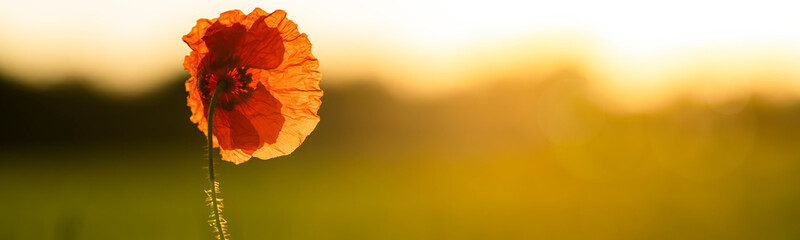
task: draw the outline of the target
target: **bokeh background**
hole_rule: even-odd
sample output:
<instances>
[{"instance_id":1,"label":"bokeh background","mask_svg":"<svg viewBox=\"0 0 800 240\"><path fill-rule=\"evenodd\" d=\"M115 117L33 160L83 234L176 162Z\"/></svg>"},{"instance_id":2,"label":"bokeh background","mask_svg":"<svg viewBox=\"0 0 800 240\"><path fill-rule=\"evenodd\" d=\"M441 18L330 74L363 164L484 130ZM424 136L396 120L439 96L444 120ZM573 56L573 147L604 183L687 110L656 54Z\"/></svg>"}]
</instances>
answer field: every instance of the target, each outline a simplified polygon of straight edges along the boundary
<instances>
[{"instance_id":1,"label":"bokeh background","mask_svg":"<svg viewBox=\"0 0 800 240\"><path fill-rule=\"evenodd\" d=\"M223 1L0 1L0 220L0 239L211 239L203 191L207 186L204 135L189 122L183 85L189 74L180 66L189 49L180 39L199 18L211 18L228 9L283 9L312 40L314 55L319 58L325 94L318 127L294 154L266 161L254 159L241 165L217 164L232 239L800 239L800 61L800 6L790 1L506 1Z\"/></svg>"}]
</instances>

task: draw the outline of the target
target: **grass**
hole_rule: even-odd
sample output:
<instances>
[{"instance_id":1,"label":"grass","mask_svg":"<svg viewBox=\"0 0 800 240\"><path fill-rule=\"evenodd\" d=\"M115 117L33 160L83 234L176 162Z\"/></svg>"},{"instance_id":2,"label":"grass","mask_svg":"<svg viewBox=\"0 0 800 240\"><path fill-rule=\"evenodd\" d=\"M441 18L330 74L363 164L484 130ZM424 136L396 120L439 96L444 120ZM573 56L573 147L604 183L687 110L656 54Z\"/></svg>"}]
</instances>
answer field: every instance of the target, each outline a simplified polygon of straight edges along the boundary
<instances>
[{"instance_id":1,"label":"grass","mask_svg":"<svg viewBox=\"0 0 800 240\"><path fill-rule=\"evenodd\" d=\"M320 125L295 154L267 161L253 160L238 166L220 162L217 169L232 239L670 239L800 239L800 184L800 105L795 103L773 104L754 95L739 112L721 112L700 103L683 101L653 113L630 115L610 114L568 85L554 84L529 88L509 86L433 101L399 101L371 86L326 89ZM7 126L14 126L0 145L0 176L3 212L0 216L0 239L211 239L203 190L208 187L203 136L188 120L180 83L164 99L87 108L77 115L63 115L42 108L11 104ZM74 104L59 98L38 102L35 93L19 103ZM101 98L83 102L106 104Z\"/></svg>"},{"instance_id":2,"label":"grass","mask_svg":"<svg viewBox=\"0 0 800 240\"><path fill-rule=\"evenodd\" d=\"M293 155L267 161L252 160L242 165L218 164L223 195L232 239L588 239L766 239L797 238L800 233L795 227L800 219L800 209L794 204L800 197L797 187L799 164L777 156L747 160L734 170L711 178L693 178L651 162L634 162L627 167L573 168L568 161L590 161L585 158L566 159L556 151L493 151L485 154L455 155L433 151L413 151L382 156L302 149ZM125 149L83 150L21 150L4 152L4 156L25 161L10 162L0 170L4 184L2 239L210 239L203 192L206 182L202 149L143 147L145 151L120 154Z\"/></svg>"}]
</instances>

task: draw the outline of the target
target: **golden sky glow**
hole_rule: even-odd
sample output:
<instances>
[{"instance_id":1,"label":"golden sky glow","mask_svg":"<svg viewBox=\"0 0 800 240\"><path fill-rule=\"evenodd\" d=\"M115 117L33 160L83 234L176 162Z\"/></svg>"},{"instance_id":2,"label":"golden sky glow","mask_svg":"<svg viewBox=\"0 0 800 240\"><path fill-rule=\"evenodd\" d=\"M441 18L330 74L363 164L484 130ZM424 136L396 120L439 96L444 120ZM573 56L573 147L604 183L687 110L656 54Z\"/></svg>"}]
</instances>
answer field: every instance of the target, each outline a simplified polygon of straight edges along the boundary
<instances>
[{"instance_id":1,"label":"golden sky glow","mask_svg":"<svg viewBox=\"0 0 800 240\"><path fill-rule=\"evenodd\" d=\"M300 31L309 34L326 80L338 82L352 80L375 80L385 82L397 90L424 97L472 87L498 80L516 80L527 81L578 61L596 85L598 97L619 103L622 109L633 110L655 106L688 89L713 101L738 92L783 90L782 96L797 96L800 89L800 19L795 12L800 6L792 1L662 1L657 3L627 0L607 1L453 1L447 0L391 1L280 1L257 2L243 1L59 1L3 1L0 5L0 70L41 84L66 76L85 76L102 88L114 91L135 92L148 89L182 71L180 63L189 49L180 39L200 17L213 18L224 10L239 9L248 12L257 6L269 11L279 8L286 10L289 18L299 24Z\"/></svg>"}]
</instances>

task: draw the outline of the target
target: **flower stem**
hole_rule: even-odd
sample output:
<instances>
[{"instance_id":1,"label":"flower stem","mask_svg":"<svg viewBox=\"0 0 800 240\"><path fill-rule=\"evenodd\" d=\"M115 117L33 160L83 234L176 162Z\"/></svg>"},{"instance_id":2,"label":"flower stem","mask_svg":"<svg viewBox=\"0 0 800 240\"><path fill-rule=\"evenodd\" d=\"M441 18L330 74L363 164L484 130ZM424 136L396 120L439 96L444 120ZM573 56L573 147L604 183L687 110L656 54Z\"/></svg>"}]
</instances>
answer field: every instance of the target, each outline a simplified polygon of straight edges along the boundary
<instances>
[{"instance_id":1,"label":"flower stem","mask_svg":"<svg viewBox=\"0 0 800 240\"><path fill-rule=\"evenodd\" d=\"M227 85L225 81L218 81L217 86L211 98L209 105L209 111L207 117L208 158L208 165L210 184L211 184L210 191L210 195L215 226L218 234L218 239L222 240L226 240L226 231L224 230L223 221L221 215L217 196L218 184L215 179L215 174L213 156L213 117L218 93Z\"/></svg>"}]
</instances>

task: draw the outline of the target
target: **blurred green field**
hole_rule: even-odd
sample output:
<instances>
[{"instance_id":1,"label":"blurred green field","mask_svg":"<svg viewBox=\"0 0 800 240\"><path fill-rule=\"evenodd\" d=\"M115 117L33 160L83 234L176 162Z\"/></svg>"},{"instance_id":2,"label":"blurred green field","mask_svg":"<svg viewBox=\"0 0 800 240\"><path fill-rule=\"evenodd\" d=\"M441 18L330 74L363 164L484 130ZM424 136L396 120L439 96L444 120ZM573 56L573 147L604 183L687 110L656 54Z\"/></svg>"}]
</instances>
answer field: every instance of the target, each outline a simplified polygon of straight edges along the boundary
<instances>
[{"instance_id":1,"label":"blurred green field","mask_svg":"<svg viewBox=\"0 0 800 240\"><path fill-rule=\"evenodd\" d=\"M581 83L558 78L536 85L501 85L446 98L422 101L401 100L373 85L325 86L320 126L294 154L267 161L253 160L238 166L219 162L218 170L231 239L800 239L800 165L800 106L796 103L773 103L756 96L721 106L709 106L686 100L658 112L632 115L609 114L582 94ZM211 239L203 190L207 185L202 135L186 119L170 120L155 113L151 117L175 124L176 133L146 128L127 132L136 142L115 141L125 136L108 135L105 143L86 138L31 144L4 142L0 172L1 191L0 239ZM116 122L130 126L151 126L152 120L122 115ZM187 115L180 88L170 90L177 100L166 109ZM71 124L104 129L103 122Z\"/></svg>"}]
</instances>

